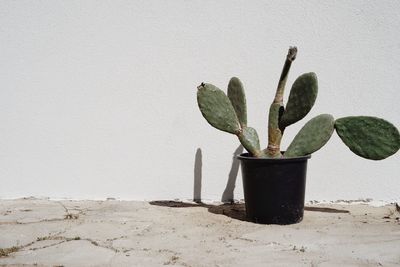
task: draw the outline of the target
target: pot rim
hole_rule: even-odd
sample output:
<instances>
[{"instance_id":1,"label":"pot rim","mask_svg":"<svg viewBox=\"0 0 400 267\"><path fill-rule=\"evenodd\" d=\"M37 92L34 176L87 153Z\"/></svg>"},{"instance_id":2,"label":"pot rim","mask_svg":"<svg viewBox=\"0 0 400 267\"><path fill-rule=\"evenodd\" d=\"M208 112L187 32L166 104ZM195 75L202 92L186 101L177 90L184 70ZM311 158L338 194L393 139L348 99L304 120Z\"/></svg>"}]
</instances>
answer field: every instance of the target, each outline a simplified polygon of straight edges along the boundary
<instances>
[{"instance_id":1,"label":"pot rim","mask_svg":"<svg viewBox=\"0 0 400 267\"><path fill-rule=\"evenodd\" d=\"M311 154L304 156L288 158L257 158L250 156L250 153L246 153L242 153L241 154L236 156L236 158L242 161L248 161L267 162L276 162L274 163L282 162L286 162L303 161L307 160L311 158Z\"/></svg>"}]
</instances>

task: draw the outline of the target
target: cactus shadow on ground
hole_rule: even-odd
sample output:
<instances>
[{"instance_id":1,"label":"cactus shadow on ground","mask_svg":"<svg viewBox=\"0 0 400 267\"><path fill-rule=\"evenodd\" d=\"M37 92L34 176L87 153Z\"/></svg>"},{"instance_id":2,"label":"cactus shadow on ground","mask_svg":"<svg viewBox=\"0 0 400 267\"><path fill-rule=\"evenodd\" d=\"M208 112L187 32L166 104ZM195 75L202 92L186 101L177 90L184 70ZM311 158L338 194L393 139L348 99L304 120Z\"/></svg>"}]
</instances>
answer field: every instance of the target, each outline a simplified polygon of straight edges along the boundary
<instances>
[{"instance_id":1,"label":"cactus shadow on ground","mask_svg":"<svg viewBox=\"0 0 400 267\"><path fill-rule=\"evenodd\" d=\"M178 201L164 200L157 200L149 202L150 205L172 208L185 208L196 207L207 208L209 213L224 215L229 217L235 219L243 221L250 221L246 217L245 211L245 207L243 203L231 203L219 205L215 205L207 204L200 202L194 203L190 203Z\"/></svg>"},{"instance_id":2,"label":"cactus shadow on ground","mask_svg":"<svg viewBox=\"0 0 400 267\"><path fill-rule=\"evenodd\" d=\"M230 204L214 205L206 204L201 202L195 203L190 203L178 201L164 200L157 200L149 202L152 205L171 208L185 208L196 207L207 208L208 212L215 214L223 215L237 220L250 222L252 221L246 218L245 203L234 203ZM303 210L312 212L335 213L339 214L344 213L349 213L349 211L344 209L338 209L326 207L310 206L306 206Z\"/></svg>"}]
</instances>

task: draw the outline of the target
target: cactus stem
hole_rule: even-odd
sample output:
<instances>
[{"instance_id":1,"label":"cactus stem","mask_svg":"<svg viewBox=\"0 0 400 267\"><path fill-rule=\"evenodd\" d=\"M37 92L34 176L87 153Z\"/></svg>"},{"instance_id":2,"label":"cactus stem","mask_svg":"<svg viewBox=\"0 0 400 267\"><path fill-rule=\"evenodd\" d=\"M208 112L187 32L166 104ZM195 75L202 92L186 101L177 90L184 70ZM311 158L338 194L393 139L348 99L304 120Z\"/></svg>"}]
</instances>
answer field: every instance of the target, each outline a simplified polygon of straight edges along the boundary
<instances>
[{"instance_id":1,"label":"cactus stem","mask_svg":"<svg viewBox=\"0 0 400 267\"><path fill-rule=\"evenodd\" d=\"M280 157L280 147L275 145L268 145L267 150L271 155L279 155Z\"/></svg>"},{"instance_id":2,"label":"cactus stem","mask_svg":"<svg viewBox=\"0 0 400 267\"><path fill-rule=\"evenodd\" d=\"M295 59L297 55L297 47L290 47L287 55L281 75L279 81L274 100L270 107L269 113L268 128L268 145L266 150L266 154L270 157L274 158L281 157L280 149L280 145L284 128L280 130L279 123L279 119L282 114L283 106L283 98L284 90L290 68L292 63Z\"/></svg>"},{"instance_id":3,"label":"cactus stem","mask_svg":"<svg viewBox=\"0 0 400 267\"><path fill-rule=\"evenodd\" d=\"M284 66L280 77L275 97L274 102L275 103L283 104L283 98L284 90L288 75L292 62L296 59L297 53L297 47L293 46L295 47L290 47L288 52Z\"/></svg>"}]
</instances>

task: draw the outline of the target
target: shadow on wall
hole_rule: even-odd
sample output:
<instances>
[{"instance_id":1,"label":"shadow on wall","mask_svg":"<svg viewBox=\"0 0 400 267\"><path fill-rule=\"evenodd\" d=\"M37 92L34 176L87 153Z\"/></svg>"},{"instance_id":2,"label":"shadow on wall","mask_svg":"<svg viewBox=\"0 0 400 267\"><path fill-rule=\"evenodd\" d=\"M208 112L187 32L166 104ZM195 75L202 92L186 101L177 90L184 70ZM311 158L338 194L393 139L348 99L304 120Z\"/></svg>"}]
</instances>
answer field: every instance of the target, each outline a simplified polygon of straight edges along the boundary
<instances>
[{"instance_id":1,"label":"shadow on wall","mask_svg":"<svg viewBox=\"0 0 400 267\"><path fill-rule=\"evenodd\" d=\"M202 174L202 152L200 148L198 148L195 155L194 175L194 189L193 198L194 202L201 202L201 198Z\"/></svg>"},{"instance_id":2,"label":"shadow on wall","mask_svg":"<svg viewBox=\"0 0 400 267\"><path fill-rule=\"evenodd\" d=\"M233 203L234 201L234 191L237 177L239 169L240 163L236 156L242 153L243 151L243 146L239 145L233 154L231 168L228 176L228 180L226 186L226 187L222 195L221 201L224 203Z\"/></svg>"},{"instance_id":3,"label":"shadow on wall","mask_svg":"<svg viewBox=\"0 0 400 267\"><path fill-rule=\"evenodd\" d=\"M222 195L221 201L224 203L234 203L234 191L237 177L239 170L240 163L236 157L237 155L242 153L244 148L240 144L233 153L232 162L229 174L227 183L224 191ZM202 176L202 152L201 148L198 148L195 155L194 174L194 185L193 198L194 202L201 203L201 198Z\"/></svg>"}]
</instances>

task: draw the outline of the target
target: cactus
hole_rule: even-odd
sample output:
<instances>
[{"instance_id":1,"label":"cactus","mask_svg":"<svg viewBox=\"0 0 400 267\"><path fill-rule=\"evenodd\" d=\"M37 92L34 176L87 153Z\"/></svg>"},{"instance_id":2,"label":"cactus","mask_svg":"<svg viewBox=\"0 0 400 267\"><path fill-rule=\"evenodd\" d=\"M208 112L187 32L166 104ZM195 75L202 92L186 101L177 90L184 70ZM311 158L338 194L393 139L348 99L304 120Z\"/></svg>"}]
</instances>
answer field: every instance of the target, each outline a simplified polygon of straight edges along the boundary
<instances>
[{"instance_id":1,"label":"cactus","mask_svg":"<svg viewBox=\"0 0 400 267\"><path fill-rule=\"evenodd\" d=\"M288 101L284 112L279 122L281 130L283 129L292 124L293 124L302 119L308 114L315 102L317 96L318 90L318 86L317 77L315 73L307 73L298 77L295 81L291 89Z\"/></svg>"},{"instance_id":2,"label":"cactus","mask_svg":"<svg viewBox=\"0 0 400 267\"><path fill-rule=\"evenodd\" d=\"M322 114L315 117L305 124L295 137L287 149L285 153L285 157L294 157L300 155L306 155L311 154L319 149L327 143L331 136L334 130L334 123L335 121L332 115L328 114Z\"/></svg>"},{"instance_id":3,"label":"cactus","mask_svg":"<svg viewBox=\"0 0 400 267\"><path fill-rule=\"evenodd\" d=\"M247 111L245 94L242 82L236 77L231 78L228 85L227 95L215 86L211 84L202 83L198 88L197 99L200 110L204 118L215 128L236 135L243 146L253 157L274 158L290 158L308 155L318 150L326 144L335 130L343 142L356 154L367 159L380 160L395 154L400 148L400 135L398 129L391 123L379 118L363 116L353 117L346 117L335 120L331 114L322 114L315 117L305 124L288 147L285 153L281 152L280 144L286 128L304 118L314 105L318 91L318 83L316 74L311 72L303 74L297 78L292 86L286 106L284 106L283 99L285 86L290 68L297 55L297 47L291 47L288 52L278 84L273 102L270 106L268 120L268 146L261 151L258 134L255 129L247 126Z\"/></svg>"},{"instance_id":4,"label":"cactus","mask_svg":"<svg viewBox=\"0 0 400 267\"><path fill-rule=\"evenodd\" d=\"M362 116L355 116L353 117L346 117L336 120L335 125L336 130L339 136L346 145L356 154L367 159L378 160L384 159L396 153L400 145L400 136L399 132L395 126L386 120L374 117Z\"/></svg>"},{"instance_id":5,"label":"cactus","mask_svg":"<svg viewBox=\"0 0 400 267\"><path fill-rule=\"evenodd\" d=\"M250 127L244 127L242 132L238 135L238 137L241 143L246 150L251 152L253 155L257 156L261 156L260 145L259 138L257 133L255 129Z\"/></svg>"},{"instance_id":6,"label":"cactus","mask_svg":"<svg viewBox=\"0 0 400 267\"><path fill-rule=\"evenodd\" d=\"M241 82L238 78L234 77L229 81L227 95L233 106L236 114L238 118L239 122L242 127L246 127L247 125L247 114L246 99L244 90L243 86Z\"/></svg>"},{"instance_id":7,"label":"cactus","mask_svg":"<svg viewBox=\"0 0 400 267\"><path fill-rule=\"evenodd\" d=\"M198 93L197 95L199 107L204 117L212 126L220 130L233 134L237 134L241 131L241 127L233 106L232 105L229 99L222 90L211 84L202 83L198 88Z\"/></svg>"},{"instance_id":8,"label":"cactus","mask_svg":"<svg viewBox=\"0 0 400 267\"><path fill-rule=\"evenodd\" d=\"M245 96L242 84L238 78L232 78L228 88L228 93L229 97L220 89L215 86L210 84L202 83L198 88L197 98L200 111L204 117L213 127L226 132L237 135L237 136L244 147L253 155L257 157L261 156L259 140L258 135L255 129L246 126L247 122L246 105Z\"/></svg>"}]
</instances>

